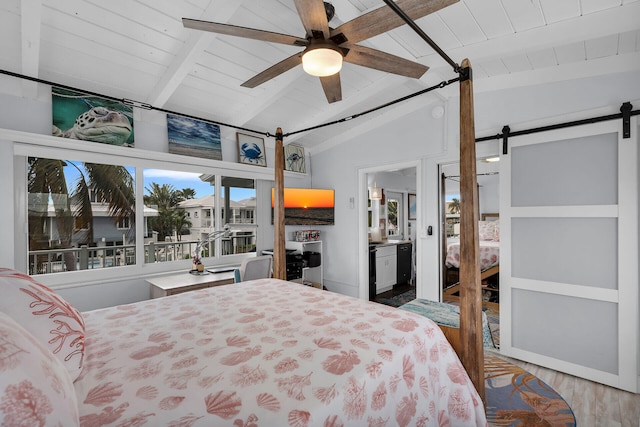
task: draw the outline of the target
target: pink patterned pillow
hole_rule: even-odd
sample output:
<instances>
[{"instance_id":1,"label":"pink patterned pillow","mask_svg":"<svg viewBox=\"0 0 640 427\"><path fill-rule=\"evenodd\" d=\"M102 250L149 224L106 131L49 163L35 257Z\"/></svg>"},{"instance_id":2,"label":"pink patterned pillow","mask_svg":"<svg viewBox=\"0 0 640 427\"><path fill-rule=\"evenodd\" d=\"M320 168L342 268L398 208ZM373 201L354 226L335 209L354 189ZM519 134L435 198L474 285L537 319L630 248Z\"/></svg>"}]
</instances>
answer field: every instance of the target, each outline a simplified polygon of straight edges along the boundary
<instances>
[{"instance_id":1,"label":"pink patterned pillow","mask_svg":"<svg viewBox=\"0 0 640 427\"><path fill-rule=\"evenodd\" d=\"M68 371L58 359L32 335L6 314L0 312L0 426L79 426L78 405L73 383Z\"/></svg>"},{"instance_id":2,"label":"pink patterned pillow","mask_svg":"<svg viewBox=\"0 0 640 427\"><path fill-rule=\"evenodd\" d=\"M478 221L479 235L479 239L482 241L493 240L495 232L495 221Z\"/></svg>"},{"instance_id":3,"label":"pink patterned pillow","mask_svg":"<svg viewBox=\"0 0 640 427\"><path fill-rule=\"evenodd\" d=\"M0 312L6 313L35 337L56 356L60 359L71 375L73 382L81 373L84 356L84 346L85 328L83 316L79 311L49 288L39 283L29 276L7 268L0 268Z\"/></svg>"},{"instance_id":4,"label":"pink patterned pillow","mask_svg":"<svg viewBox=\"0 0 640 427\"><path fill-rule=\"evenodd\" d=\"M499 220L496 220L495 223L495 228L493 240L497 242L501 241L500 240L500 225Z\"/></svg>"}]
</instances>

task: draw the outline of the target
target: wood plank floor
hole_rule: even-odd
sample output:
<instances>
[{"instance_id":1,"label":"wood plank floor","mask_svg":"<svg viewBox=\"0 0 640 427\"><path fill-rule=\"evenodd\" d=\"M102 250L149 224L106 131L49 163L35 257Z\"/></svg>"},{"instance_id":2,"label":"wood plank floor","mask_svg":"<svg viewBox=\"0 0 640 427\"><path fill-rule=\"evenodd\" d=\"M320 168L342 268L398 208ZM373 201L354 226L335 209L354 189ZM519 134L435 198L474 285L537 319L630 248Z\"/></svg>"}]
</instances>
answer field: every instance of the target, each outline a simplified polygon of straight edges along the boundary
<instances>
[{"instance_id":1,"label":"wood plank floor","mask_svg":"<svg viewBox=\"0 0 640 427\"><path fill-rule=\"evenodd\" d=\"M525 362L503 356L498 354L502 358L526 370L546 383L562 396L572 409L574 413L577 427L640 427L640 394L636 394L617 389Z\"/></svg>"}]
</instances>

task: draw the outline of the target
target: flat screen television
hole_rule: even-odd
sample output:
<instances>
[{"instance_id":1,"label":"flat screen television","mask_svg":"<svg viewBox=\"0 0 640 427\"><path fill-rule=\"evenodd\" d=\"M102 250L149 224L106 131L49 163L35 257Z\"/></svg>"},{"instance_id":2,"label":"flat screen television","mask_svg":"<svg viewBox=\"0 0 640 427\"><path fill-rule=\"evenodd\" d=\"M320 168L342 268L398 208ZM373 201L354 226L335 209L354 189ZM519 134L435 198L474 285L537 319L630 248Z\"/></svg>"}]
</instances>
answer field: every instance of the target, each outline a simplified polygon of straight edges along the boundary
<instances>
[{"instance_id":1,"label":"flat screen television","mask_svg":"<svg viewBox=\"0 0 640 427\"><path fill-rule=\"evenodd\" d=\"M334 225L334 205L335 191L331 189L293 188L284 188L284 215L285 225ZM274 219L274 195L275 189L272 189L271 205L272 207L272 224Z\"/></svg>"}]
</instances>

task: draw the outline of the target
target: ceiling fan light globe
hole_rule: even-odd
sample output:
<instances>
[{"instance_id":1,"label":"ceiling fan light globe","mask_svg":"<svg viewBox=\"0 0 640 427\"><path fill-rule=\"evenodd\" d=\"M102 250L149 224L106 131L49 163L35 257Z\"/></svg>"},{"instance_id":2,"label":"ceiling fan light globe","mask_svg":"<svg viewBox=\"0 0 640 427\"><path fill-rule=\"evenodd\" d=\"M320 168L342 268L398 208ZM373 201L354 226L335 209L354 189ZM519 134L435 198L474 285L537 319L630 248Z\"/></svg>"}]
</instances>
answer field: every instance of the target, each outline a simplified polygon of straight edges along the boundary
<instances>
[{"instance_id":1,"label":"ceiling fan light globe","mask_svg":"<svg viewBox=\"0 0 640 427\"><path fill-rule=\"evenodd\" d=\"M311 75L321 77L325 77L333 75L337 73L341 70L343 58L341 53L334 49L322 47L320 48L310 49L305 52L302 57L302 63L304 71Z\"/></svg>"}]
</instances>

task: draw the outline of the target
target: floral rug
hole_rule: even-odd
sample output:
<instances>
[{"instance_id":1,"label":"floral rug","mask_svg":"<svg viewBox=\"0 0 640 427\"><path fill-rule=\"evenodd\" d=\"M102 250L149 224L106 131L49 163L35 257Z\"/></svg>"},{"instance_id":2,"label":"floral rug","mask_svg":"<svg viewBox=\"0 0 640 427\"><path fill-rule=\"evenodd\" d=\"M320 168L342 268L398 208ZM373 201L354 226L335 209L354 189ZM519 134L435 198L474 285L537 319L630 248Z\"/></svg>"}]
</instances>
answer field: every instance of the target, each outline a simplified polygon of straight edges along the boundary
<instances>
[{"instance_id":1,"label":"floral rug","mask_svg":"<svg viewBox=\"0 0 640 427\"><path fill-rule=\"evenodd\" d=\"M537 426L574 427L576 423L573 412L565 400L552 388L535 376L523 369L485 351L484 360L486 407L487 420L490 426L502 426L516 427Z\"/></svg>"}]
</instances>

